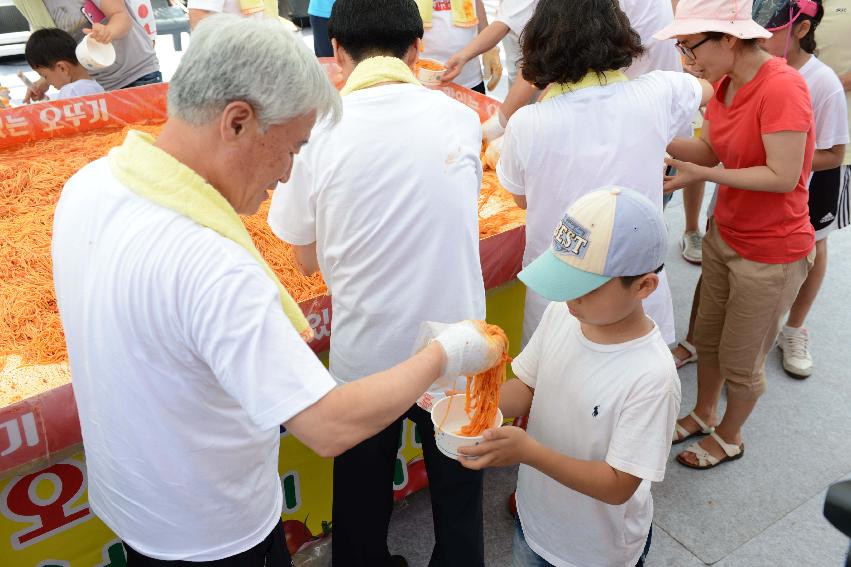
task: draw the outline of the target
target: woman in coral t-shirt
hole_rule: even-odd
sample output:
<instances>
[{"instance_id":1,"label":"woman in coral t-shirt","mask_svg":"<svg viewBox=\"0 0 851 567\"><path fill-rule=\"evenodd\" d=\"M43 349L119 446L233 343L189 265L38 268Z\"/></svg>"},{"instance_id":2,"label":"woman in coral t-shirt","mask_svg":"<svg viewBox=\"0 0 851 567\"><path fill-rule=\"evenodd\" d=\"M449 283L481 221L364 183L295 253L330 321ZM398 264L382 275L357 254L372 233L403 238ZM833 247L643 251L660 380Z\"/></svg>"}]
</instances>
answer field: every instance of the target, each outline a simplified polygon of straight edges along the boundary
<instances>
[{"instance_id":1,"label":"woman in coral t-shirt","mask_svg":"<svg viewBox=\"0 0 851 567\"><path fill-rule=\"evenodd\" d=\"M711 435L678 455L679 463L702 470L744 455L741 429L765 389L764 361L779 331L781 318L789 309L814 260L814 231L809 221L807 184L814 150L813 112L805 80L783 60L760 50L756 40L772 34L751 20L752 0L680 0L674 23L655 35L658 40L677 36L679 49L708 80L717 84L715 96L708 103L701 139L677 139L667 149L676 159L667 160L679 173L665 181L666 192L703 180L718 183L718 197L713 221L703 241L703 278L695 334L698 357L698 396L694 411L677 423L674 444L705 433ZM727 406L722 420L717 420L717 407L724 384L727 388Z\"/></svg>"}]
</instances>

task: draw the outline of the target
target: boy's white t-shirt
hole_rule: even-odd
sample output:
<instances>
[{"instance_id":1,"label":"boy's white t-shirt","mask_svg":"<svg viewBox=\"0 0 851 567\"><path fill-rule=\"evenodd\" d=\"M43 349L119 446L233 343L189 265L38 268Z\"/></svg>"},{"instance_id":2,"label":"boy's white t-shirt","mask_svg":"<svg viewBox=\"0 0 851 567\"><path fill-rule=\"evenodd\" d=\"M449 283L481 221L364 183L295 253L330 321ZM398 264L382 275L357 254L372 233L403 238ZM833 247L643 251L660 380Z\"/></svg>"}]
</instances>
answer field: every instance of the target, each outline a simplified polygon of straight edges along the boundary
<instances>
[{"instance_id":1,"label":"boy's white t-shirt","mask_svg":"<svg viewBox=\"0 0 851 567\"><path fill-rule=\"evenodd\" d=\"M508 69L509 80L513 83L515 79L518 67L518 63L522 55L519 41L521 33L532 16L539 0L502 0L497 10L493 21L500 21L509 28L509 32L503 40L503 45L506 51L506 61Z\"/></svg>"},{"instance_id":2,"label":"boy's white t-shirt","mask_svg":"<svg viewBox=\"0 0 851 567\"><path fill-rule=\"evenodd\" d=\"M212 561L241 553L265 539L280 519L283 501L278 466L280 425L321 399L336 384L284 315L277 287L247 250L193 220L136 195L114 178L106 157L85 166L66 183L56 208L52 244L53 273L60 316L65 331L74 390L86 452L89 500L96 515L126 543L144 555L163 560Z\"/></svg>"},{"instance_id":3,"label":"boy's white t-shirt","mask_svg":"<svg viewBox=\"0 0 851 567\"><path fill-rule=\"evenodd\" d=\"M830 149L837 144L849 144L849 135L846 99L842 84L833 70L813 55L799 70L809 88L813 109L816 141L815 146L818 150Z\"/></svg>"},{"instance_id":4,"label":"boy's white t-shirt","mask_svg":"<svg viewBox=\"0 0 851 567\"><path fill-rule=\"evenodd\" d=\"M609 505L573 490L527 465L520 465L517 494L518 510L526 541L536 553L557 567L633 567L643 551L653 515L651 483L663 480L674 428L681 401L681 386L670 352L657 327L643 337L622 344L603 345L592 342L583 335L579 321L570 314L564 302L550 304L530 342L511 365L517 377L534 390L527 430L530 436L548 448L576 459L604 461L614 468L643 479L633 496L623 505Z\"/></svg>"},{"instance_id":5,"label":"boy's white t-shirt","mask_svg":"<svg viewBox=\"0 0 851 567\"><path fill-rule=\"evenodd\" d=\"M105 91L101 85L95 81L90 79L84 79L69 83L60 88L57 99L64 99L77 97L94 94L104 93Z\"/></svg>"},{"instance_id":6,"label":"boy's white t-shirt","mask_svg":"<svg viewBox=\"0 0 851 567\"><path fill-rule=\"evenodd\" d=\"M432 24L431 28L426 28L423 40L424 46L422 57L435 60L444 63L453 55L462 49L478 35L478 27L460 27L452 24L450 0L433 0ZM454 82L470 89L480 84L483 78L479 57L475 57L466 64ZM479 14L480 19L485 15Z\"/></svg>"},{"instance_id":7,"label":"boy's white t-shirt","mask_svg":"<svg viewBox=\"0 0 851 567\"><path fill-rule=\"evenodd\" d=\"M663 162L667 145L698 111L703 89L695 77L681 72L654 71L627 82L586 88L518 109L509 121L497 170L500 183L510 192L527 197L526 247L523 260L524 267L549 248L553 231L567 208L584 195L605 185L617 185L634 189L646 196L662 210ZM666 276L662 271L659 288L645 301L645 311L658 325L665 340L672 343L675 339L672 299ZM528 289L524 319L524 343L528 341L549 302Z\"/></svg>"},{"instance_id":8,"label":"boy's white t-shirt","mask_svg":"<svg viewBox=\"0 0 851 567\"><path fill-rule=\"evenodd\" d=\"M289 181L274 192L268 220L273 232L284 241L301 246L316 242L318 261L332 300L333 317L330 352L330 372L341 384L391 367L410 357L421 325L425 320L448 323L485 317L485 295L479 254L478 199L482 173L480 161L481 129L477 113L441 92L410 84L392 84L359 90L343 97L343 118L333 129L323 125L314 130L309 143L297 157Z\"/></svg>"}]
</instances>

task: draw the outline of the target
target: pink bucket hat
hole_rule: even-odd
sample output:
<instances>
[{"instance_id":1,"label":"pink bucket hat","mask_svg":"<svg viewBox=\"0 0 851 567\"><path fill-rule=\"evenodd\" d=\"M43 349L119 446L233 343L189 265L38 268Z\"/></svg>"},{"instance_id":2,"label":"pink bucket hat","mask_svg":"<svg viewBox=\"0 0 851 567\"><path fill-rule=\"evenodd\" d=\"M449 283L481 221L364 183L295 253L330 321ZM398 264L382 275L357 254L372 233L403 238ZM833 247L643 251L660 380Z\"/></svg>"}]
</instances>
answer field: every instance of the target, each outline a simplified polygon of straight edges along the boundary
<instances>
[{"instance_id":1,"label":"pink bucket hat","mask_svg":"<svg viewBox=\"0 0 851 567\"><path fill-rule=\"evenodd\" d=\"M759 25L752 19L752 0L681 0L677 6L674 22L653 35L656 40L665 40L680 35L687 35L704 32L722 32L743 39L772 37L772 33Z\"/></svg>"}]
</instances>

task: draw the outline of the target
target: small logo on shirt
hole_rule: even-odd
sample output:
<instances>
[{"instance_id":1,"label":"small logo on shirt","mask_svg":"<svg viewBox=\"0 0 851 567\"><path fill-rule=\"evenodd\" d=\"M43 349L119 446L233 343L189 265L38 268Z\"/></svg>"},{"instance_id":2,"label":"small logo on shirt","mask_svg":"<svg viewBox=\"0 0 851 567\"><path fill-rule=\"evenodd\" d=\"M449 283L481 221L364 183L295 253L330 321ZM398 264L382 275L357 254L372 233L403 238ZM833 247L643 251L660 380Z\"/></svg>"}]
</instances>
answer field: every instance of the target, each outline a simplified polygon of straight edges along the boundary
<instances>
[{"instance_id":1,"label":"small logo on shirt","mask_svg":"<svg viewBox=\"0 0 851 567\"><path fill-rule=\"evenodd\" d=\"M595 418L599 415L599 410L600 406L599 405L595 405L592 412L592 417L596 417Z\"/></svg>"}]
</instances>

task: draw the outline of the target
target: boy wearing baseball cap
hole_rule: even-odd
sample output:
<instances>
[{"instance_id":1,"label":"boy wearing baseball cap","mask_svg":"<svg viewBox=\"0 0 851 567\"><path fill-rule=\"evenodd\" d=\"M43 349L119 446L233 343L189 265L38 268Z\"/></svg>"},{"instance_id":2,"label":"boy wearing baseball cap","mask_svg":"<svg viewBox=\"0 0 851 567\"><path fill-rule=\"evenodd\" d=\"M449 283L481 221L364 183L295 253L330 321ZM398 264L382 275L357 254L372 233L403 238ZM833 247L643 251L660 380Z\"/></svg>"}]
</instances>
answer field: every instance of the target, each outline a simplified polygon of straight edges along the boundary
<instances>
[{"instance_id":1,"label":"boy wearing baseball cap","mask_svg":"<svg viewBox=\"0 0 851 567\"><path fill-rule=\"evenodd\" d=\"M524 269L518 276L528 287L552 301L530 341L511 366L519 379L506 382L501 389L500 407L506 417L529 415L528 430L507 426L486 431L484 443L460 451L474 459L461 457L463 466L476 469L520 463L517 492L518 516L514 541L514 565L599 566L641 567L649 549L653 507L649 484L662 481L681 399L680 384L672 357L655 323L645 315L641 302L656 289L667 246L666 227L657 206L634 190L611 187L584 195L570 207L555 230L551 247Z\"/></svg>"}]
</instances>

